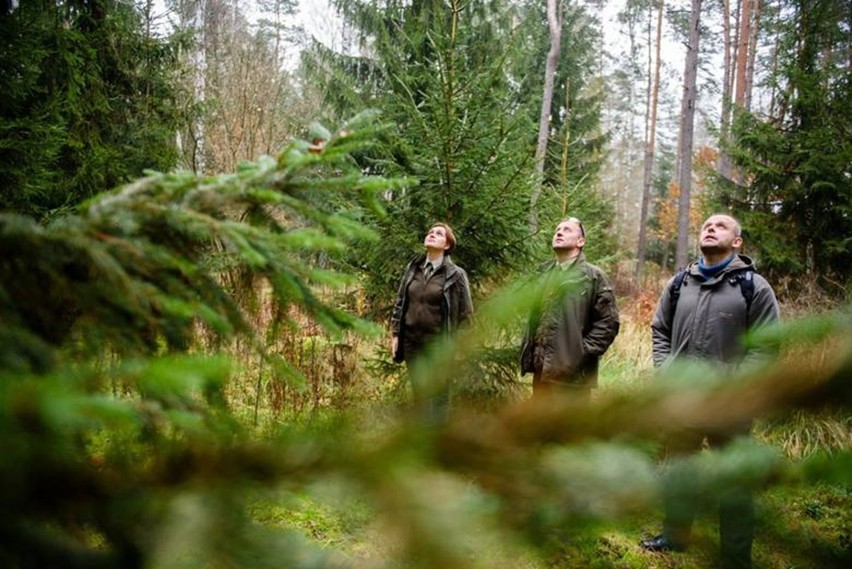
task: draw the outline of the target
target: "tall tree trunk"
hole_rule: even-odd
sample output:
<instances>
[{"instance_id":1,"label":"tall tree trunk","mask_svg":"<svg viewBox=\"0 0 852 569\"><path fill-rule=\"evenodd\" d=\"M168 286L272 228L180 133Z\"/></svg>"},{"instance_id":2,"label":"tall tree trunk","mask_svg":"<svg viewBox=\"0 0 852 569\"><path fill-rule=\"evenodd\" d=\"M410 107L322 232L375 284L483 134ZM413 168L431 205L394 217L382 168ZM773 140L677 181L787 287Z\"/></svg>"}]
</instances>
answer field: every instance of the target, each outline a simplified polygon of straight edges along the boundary
<instances>
[{"instance_id":1,"label":"tall tree trunk","mask_svg":"<svg viewBox=\"0 0 852 569\"><path fill-rule=\"evenodd\" d=\"M678 233L676 253L676 265L685 266L688 260L691 180L692 174L692 158L697 75L700 31L700 15L702 0L692 0L688 42L685 63L683 94L681 109L681 122L678 152L679 160L678 180L680 189L678 216Z\"/></svg>"},{"instance_id":2,"label":"tall tree trunk","mask_svg":"<svg viewBox=\"0 0 852 569\"><path fill-rule=\"evenodd\" d=\"M206 0L196 0L189 4L190 11L188 22L196 42L195 48L191 56L192 65L194 69L194 97L197 108L196 117L193 124L192 133L194 144L192 158L194 171L199 174L204 174L206 169L205 150L205 119L203 111L203 104L206 98L206 75L207 69L205 31Z\"/></svg>"},{"instance_id":3,"label":"tall tree trunk","mask_svg":"<svg viewBox=\"0 0 852 569\"><path fill-rule=\"evenodd\" d=\"M538 224L537 203L541 192L544 179L544 165L549 134L555 74L560 51L562 22L561 7L561 0L547 0L547 15L550 38L550 48L547 56L545 76L537 144L535 154L535 177L530 198L530 205L529 224L530 234L535 234L538 230Z\"/></svg>"},{"instance_id":4,"label":"tall tree trunk","mask_svg":"<svg viewBox=\"0 0 852 569\"><path fill-rule=\"evenodd\" d=\"M445 119L447 124L454 124L456 111L454 103L456 99L456 71L455 66L456 58L457 38L460 16L463 9L462 3L458 0L451 0L451 15L449 35L449 46L450 54L447 59L446 70L442 77L442 85ZM452 194L455 183L455 165L456 155L453 149L455 137L448 136L444 138L443 161L445 182L448 195ZM454 221L452 211L448 211L444 218L450 222Z\"/></svg>"},{"instance_id":5,"label":"tall tree trunk","mask_svg":"<svg viewBox=\"0 0 852 569\"><path fill-rule=\"evenodd\" d=\"M732 19L730 0L723 0L723 13L722 17L723 27L723 67L722 100L720 124L720 140L724 142L728 139L730 132L731 115L732 111L733 71L732 67L733 55L731 18ZM717 162L717 174L726 179L731 179L733 167L730 157L723 148L719 151Z\"/></svg>"},{"instance_id":6,"label":"tall tree trunk","mask_svg":"<svg viewBox=\"0 0 852 569\"><path fill-rule=\"evenodd\" d=\"M753 9L751 31L749 41L749 52L745 80L745 93L744 108L750 111L753 85L754 70L760 26L761 4L760 0L753 0L754 5Z\"/></svg>"},{"instance_id":7,"label":"tall tree trunk","mask_svg":"<svg viewBox=\"0 0 852 569\"><path fill-rule=\"evenodd\" d=\"M653 165L655 153L656 126L661 64L661 43L664 0L659 0L656 25L655 64L652 77L649 62L648 107L646 114L646 145L644 158L643 187L639 225L639 232L637 252L636 278L640 279L643 273L647 238L646 222L650 203L653 178Z\"/></svg>"},{"instance_id":8,"label":"tall tree trunk","mask_svg":"<svg viewBox=\"0 0 852 569\"><path fill-rule=\"evenodd\" d=\"M779 67L780 47L779 36L776 36L775 41L769 41L773 45L771 52L770 76L774 77L778 77ZM768 116L771 121L775 121L776 117L779 116L776 112L776 104L777 100L780 96L780 86L773 82L770 88L770 98L768 106Z\"/></svg>"},{"instance_id":9,"label":"tall tree trunk","mask_svg":"<svg viewBox=\"0 0 852 569\"><path fill-rule=\"evenodd\" d=\"M569 207L568 198L569 193L568 182L568 175L569 155L571 138L570 120L571 122L570 89L570 77L565 81L565 109L566 115L563 122L564 126L563 137L561 141L562 145L562 151L560 167L560 185L563 191L563 200L561 214L565 216Z\"/></svg>"},{"instance_id":10,"label":"tall tree trunk","mask_svg":"<svg viewBox=\"0 0 852 569\"><path fill-rule=\"evenodd\" d=\"M281 44L283 24L283 15L282 0L276 0L274 7L274 28L275 34L273 56L276 67L274 77L275 90L274 93L274 100L276 104L281 100L281 96L283 83L280 72L281 62ZM272 155L274 153L275 137L274 135L276 122L275 117L275 111L270 113L267 125L265 141L263 145L266 154Z\"/></svg>"},{"instance_id":11,"label":"tall tree trunk","mask_svg":"<svg viewBox=\"0 0 852 569\"><path fill-rule=\"evenodd\" d=\"M751 39L752 8L753 6L752 0L742 0L740 15L740 22L738 32L738 44L736 58L736 73L735 80L734 101L735 105L741 108L745 108L746 90L746 79L749 56L749 46Z\"/></svg>"}]
</instances>

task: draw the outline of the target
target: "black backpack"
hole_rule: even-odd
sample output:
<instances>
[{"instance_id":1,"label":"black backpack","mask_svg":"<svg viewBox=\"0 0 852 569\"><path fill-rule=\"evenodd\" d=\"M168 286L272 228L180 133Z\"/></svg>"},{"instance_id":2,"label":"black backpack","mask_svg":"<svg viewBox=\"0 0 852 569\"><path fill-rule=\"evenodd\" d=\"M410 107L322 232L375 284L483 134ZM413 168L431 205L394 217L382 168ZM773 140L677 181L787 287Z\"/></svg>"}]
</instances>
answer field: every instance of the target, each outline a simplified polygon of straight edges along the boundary
<instances>
[{"instance_id":1,"label":"black backpack","mask_svg":"<svg viewBox=\"0 0 852 569\"><path fill-rule=\"evenodd\" d=\"M733 287L739 284L741 292L746 303L746 307L747 315L750 310L754 294L754 270L750 268L743 268L731 272L726 278ZM673 317L680 295L680 289L685 283L688 272L688 268L683 268L678 271L671 283L669 288L671 312Z\"/></svg>"}]
</instances>

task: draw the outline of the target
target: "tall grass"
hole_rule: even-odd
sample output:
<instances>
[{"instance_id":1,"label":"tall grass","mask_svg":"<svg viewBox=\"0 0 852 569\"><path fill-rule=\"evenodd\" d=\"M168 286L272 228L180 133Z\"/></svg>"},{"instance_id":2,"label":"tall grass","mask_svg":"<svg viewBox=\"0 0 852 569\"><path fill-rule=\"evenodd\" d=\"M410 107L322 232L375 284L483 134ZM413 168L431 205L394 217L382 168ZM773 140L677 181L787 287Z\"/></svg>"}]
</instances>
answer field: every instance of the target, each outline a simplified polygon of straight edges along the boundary
<instances>
[{"instance_id":1,"label":"tall grass","mask_svg":"<svg viewBox=\"0 0 852 569\"><path fill-rule=\"evenodd\" d=\"M769 419L758 422L755 428L755 435L760 439L782 450L785 455L793 459L802 459L807 458L819 452L832 452L852 449L852 417L844 410L825 409L817 412L808 412L797 410Z\"/></svg>"},{"instance_id":2,"label":"tall grass","mask_svg":"<svg viewBox=\"0 0 852 569\"><path fill-rule=\"evenodd\" d=\"M441 470L423 456L409 464L422 434L405 437L405 423L393 420L409 399L405 367L389 361L387 327L374 336L330 336L291 313L297 325L269 338L276 353L293 363L304 379L299 382L276 376L277 371L258 362L247 361L230 389L231 405L263 432L273 433L282 422L309 422L312 432L333 431L336 416L357 414L355 446L386 450L399 444L409 450L378 470L399 469L406 474L382 481L382 489L346 486L332 492L323 486L333 482L321 477L301 493L262 499L253 510L253 517L263 525L301 532L311 541L342 553L357 565L397 563L401 566L425 566L444 557L432 550L444 541L476 555L468 566L545 567L631 567L678 566L709 567L714 565L716 521L698 521L699 548L673 560L643 553L636 544L640 536L656 531L660 520L651 515L656 502L649 497L654 459L623 448L601 455L593 468L628 476L624 484L613 483L596 493L587 490L577 478L576 465L587 465L596 457L594 445L549 449L547 467L529 478L514 462L497 460L478 485L475 474L462 467ZM495 420L510 418L499 406L530 395L529 376L519 377L516 361L522 327L509 323L505 328L476 330L463 366L454 368L457 405L472 405L482 416L456 425L439 444L461 443L460 450L442 457L450 462L471 452L486 462L502 456L503 436L523 436L523 429L536 424L537 416L491 431ZM621 332L602 361L597 399L606 405L611 396L622 397L641 414L643 403L654 405L645 392L662 380L652 366L650 323L656 303L657 292L640 292L620 300ZM818 450L849 449L849 418L841 413L801 411L759 420L754 434L791 457L803 458ZM647 508L637 514L621 512L586 528L571 514L584 499L607 504L606 497L619 496L618 487ZM781 362L808 362L824 367L839 344L786 345ZM645 495L627 484L640 469L640 465L650 473ZM778 547L765 536L755 559L766 561ZM495 510L502 483L512 488L505 512ZM543 536L532 538L525 533L530 522L542 525ZM802 491L781 489L779 503ZM453 536L420 544L419 536ZM464 553L447 551L448 559L464 558ZM522 468L537 468L525 454ZM784 513L782 527L799 512ZM591 489L606 482L596 473ZM386 525L403 517L402 528ZM547 493L547 503L540 502L539 492ZM524 511L531 503L541 510ZM454 520L463 520L463 532ZM550 482L541 473L555 476ZM801 567L821 566L802 562Z\"/></svg>"},{"instance_id":3,"label":"tall grass","mask_svg":"<svg viewBox=\"0 0 852 569\"><path fill-rule=\"evenodd\" d=\"M641 387L653 376L651 333L650 324L656 300L655 295L649 292L639 292L634 298L620 299L619 306L621 323L619 333L612 345L603 358L599 380L601 389Z\"/></svg>"},{"instance_id":4,"label":"tall grass","mask_svg":"<svg viewBox=\"0 0 852 569\"><path fill-rule=\"evenodd\" d=\"M279 330L268 338L273 351L294 365L300 375L297 379L281 377L277 370L235 346L232 351L243 366L228 392L232 407L245 421L263 429L285 421L309 419L319 414L364 410L376 417L403 409L410 394L404 366L390 362L387 328L380 325L372 338L350 333L335 338L295 312L289 316L297 326ZM602 360L598 393L602 395L611 391L640 390L655 380L650 325L658 296L659 285L638 290L629 297L619 299L621 326L618 336ZM511 330L503 330L484 340L480 350L458 377L455 388L455 401L483 410L528 397L531 391L530 378L518 375L515 352L520 343L519 326ZM757 438L780 449L789 458L803 459L819 451L849 450L852 446L852 418L843 410L824 409L781 413L756 421L754 433ZM818 344L798 345L790 341L781 352L781 366L794 363L819 369L842 347L838 338L829 338ZM785 318L795 318L812 310L812 302L801 301L784 306ZM338 302L357 303L364 295L356 289L344 291ZM256 322L258 330L269 329L269 320Z\"/></svg>"}]
</instances>

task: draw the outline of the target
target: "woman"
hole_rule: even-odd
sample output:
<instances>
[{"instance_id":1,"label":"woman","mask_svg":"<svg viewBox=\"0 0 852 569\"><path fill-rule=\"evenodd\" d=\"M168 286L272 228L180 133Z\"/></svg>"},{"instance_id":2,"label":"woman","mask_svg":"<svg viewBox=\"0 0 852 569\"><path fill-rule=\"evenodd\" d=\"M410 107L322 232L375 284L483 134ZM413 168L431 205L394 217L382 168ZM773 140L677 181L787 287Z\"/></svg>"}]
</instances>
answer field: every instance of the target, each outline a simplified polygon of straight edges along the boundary
<instances>
[{"instance_id":1,"label":"woman","mask_svg":"<svg viewBox=\"0 0 852 569\"><path fill-rule=\"evenodd\" d=\"M425 254L419 256L409 263L401 281L391 320L392 330L391 351L395 362L405 361L409 371L416 403L424 408L430 419L441 420L446 418L449 402L449 386L444 382L438 385L434 378L430 377L427 369L417 370L417 361L429 342L437 336L450 334L472 315L473 310L468 279L465 271L451 261L450 255L456 244L456 237L448 224L438 222L431 226L424 239Z\"/></svg>"}]
</instances>

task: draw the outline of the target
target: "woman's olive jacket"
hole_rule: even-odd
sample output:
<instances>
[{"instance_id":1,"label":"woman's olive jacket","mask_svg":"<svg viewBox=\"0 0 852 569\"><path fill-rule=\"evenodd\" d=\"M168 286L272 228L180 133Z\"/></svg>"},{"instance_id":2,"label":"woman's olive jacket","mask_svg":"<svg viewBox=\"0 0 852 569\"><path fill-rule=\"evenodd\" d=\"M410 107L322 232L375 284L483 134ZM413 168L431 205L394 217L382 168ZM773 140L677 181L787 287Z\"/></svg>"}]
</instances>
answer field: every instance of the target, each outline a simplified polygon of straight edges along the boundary
<instances>
[{"instance_id":1,"label":"woman's olive jacket","mask_svg":"<svg viewBox=\"0 0 852 569\"><path fill-rule=\"evenodd\" d=\"M541 372L540 380L546 383L557 383L592 386L597 386L599 360L617 336L620 326L619 316L612 284L602 269L587 262L582 252L574 262L564 269L557 266L555 261L546 262L541 268L544 277L541 295L530 317L522 344L520 358L521 374ZM543 350L540 370L535 369L534 356L536 344Z\"/></svg>"},{"instance_id":2,"label":"woman's olive jacket","mask_svg":"<svg viewBox=\"0 0 852 569\"><path fill-rule=\"evenodd\" d=\"M445 280L443 286L442 319L441 317L442 333L448 334L453 332L473 314L473 307L467 274L463 269L452 262L449 256L445 254L443 262L445 273ZM403 350L405 333L405 318L409 302L407 290L418 268L425 263L426 255L422 254L410 261L400 283L396 301L394 305L391 320L392 334L399 338L397 351L393 356L395 362L401 362L404 358Z\"/></svg>"}]
</instances>

